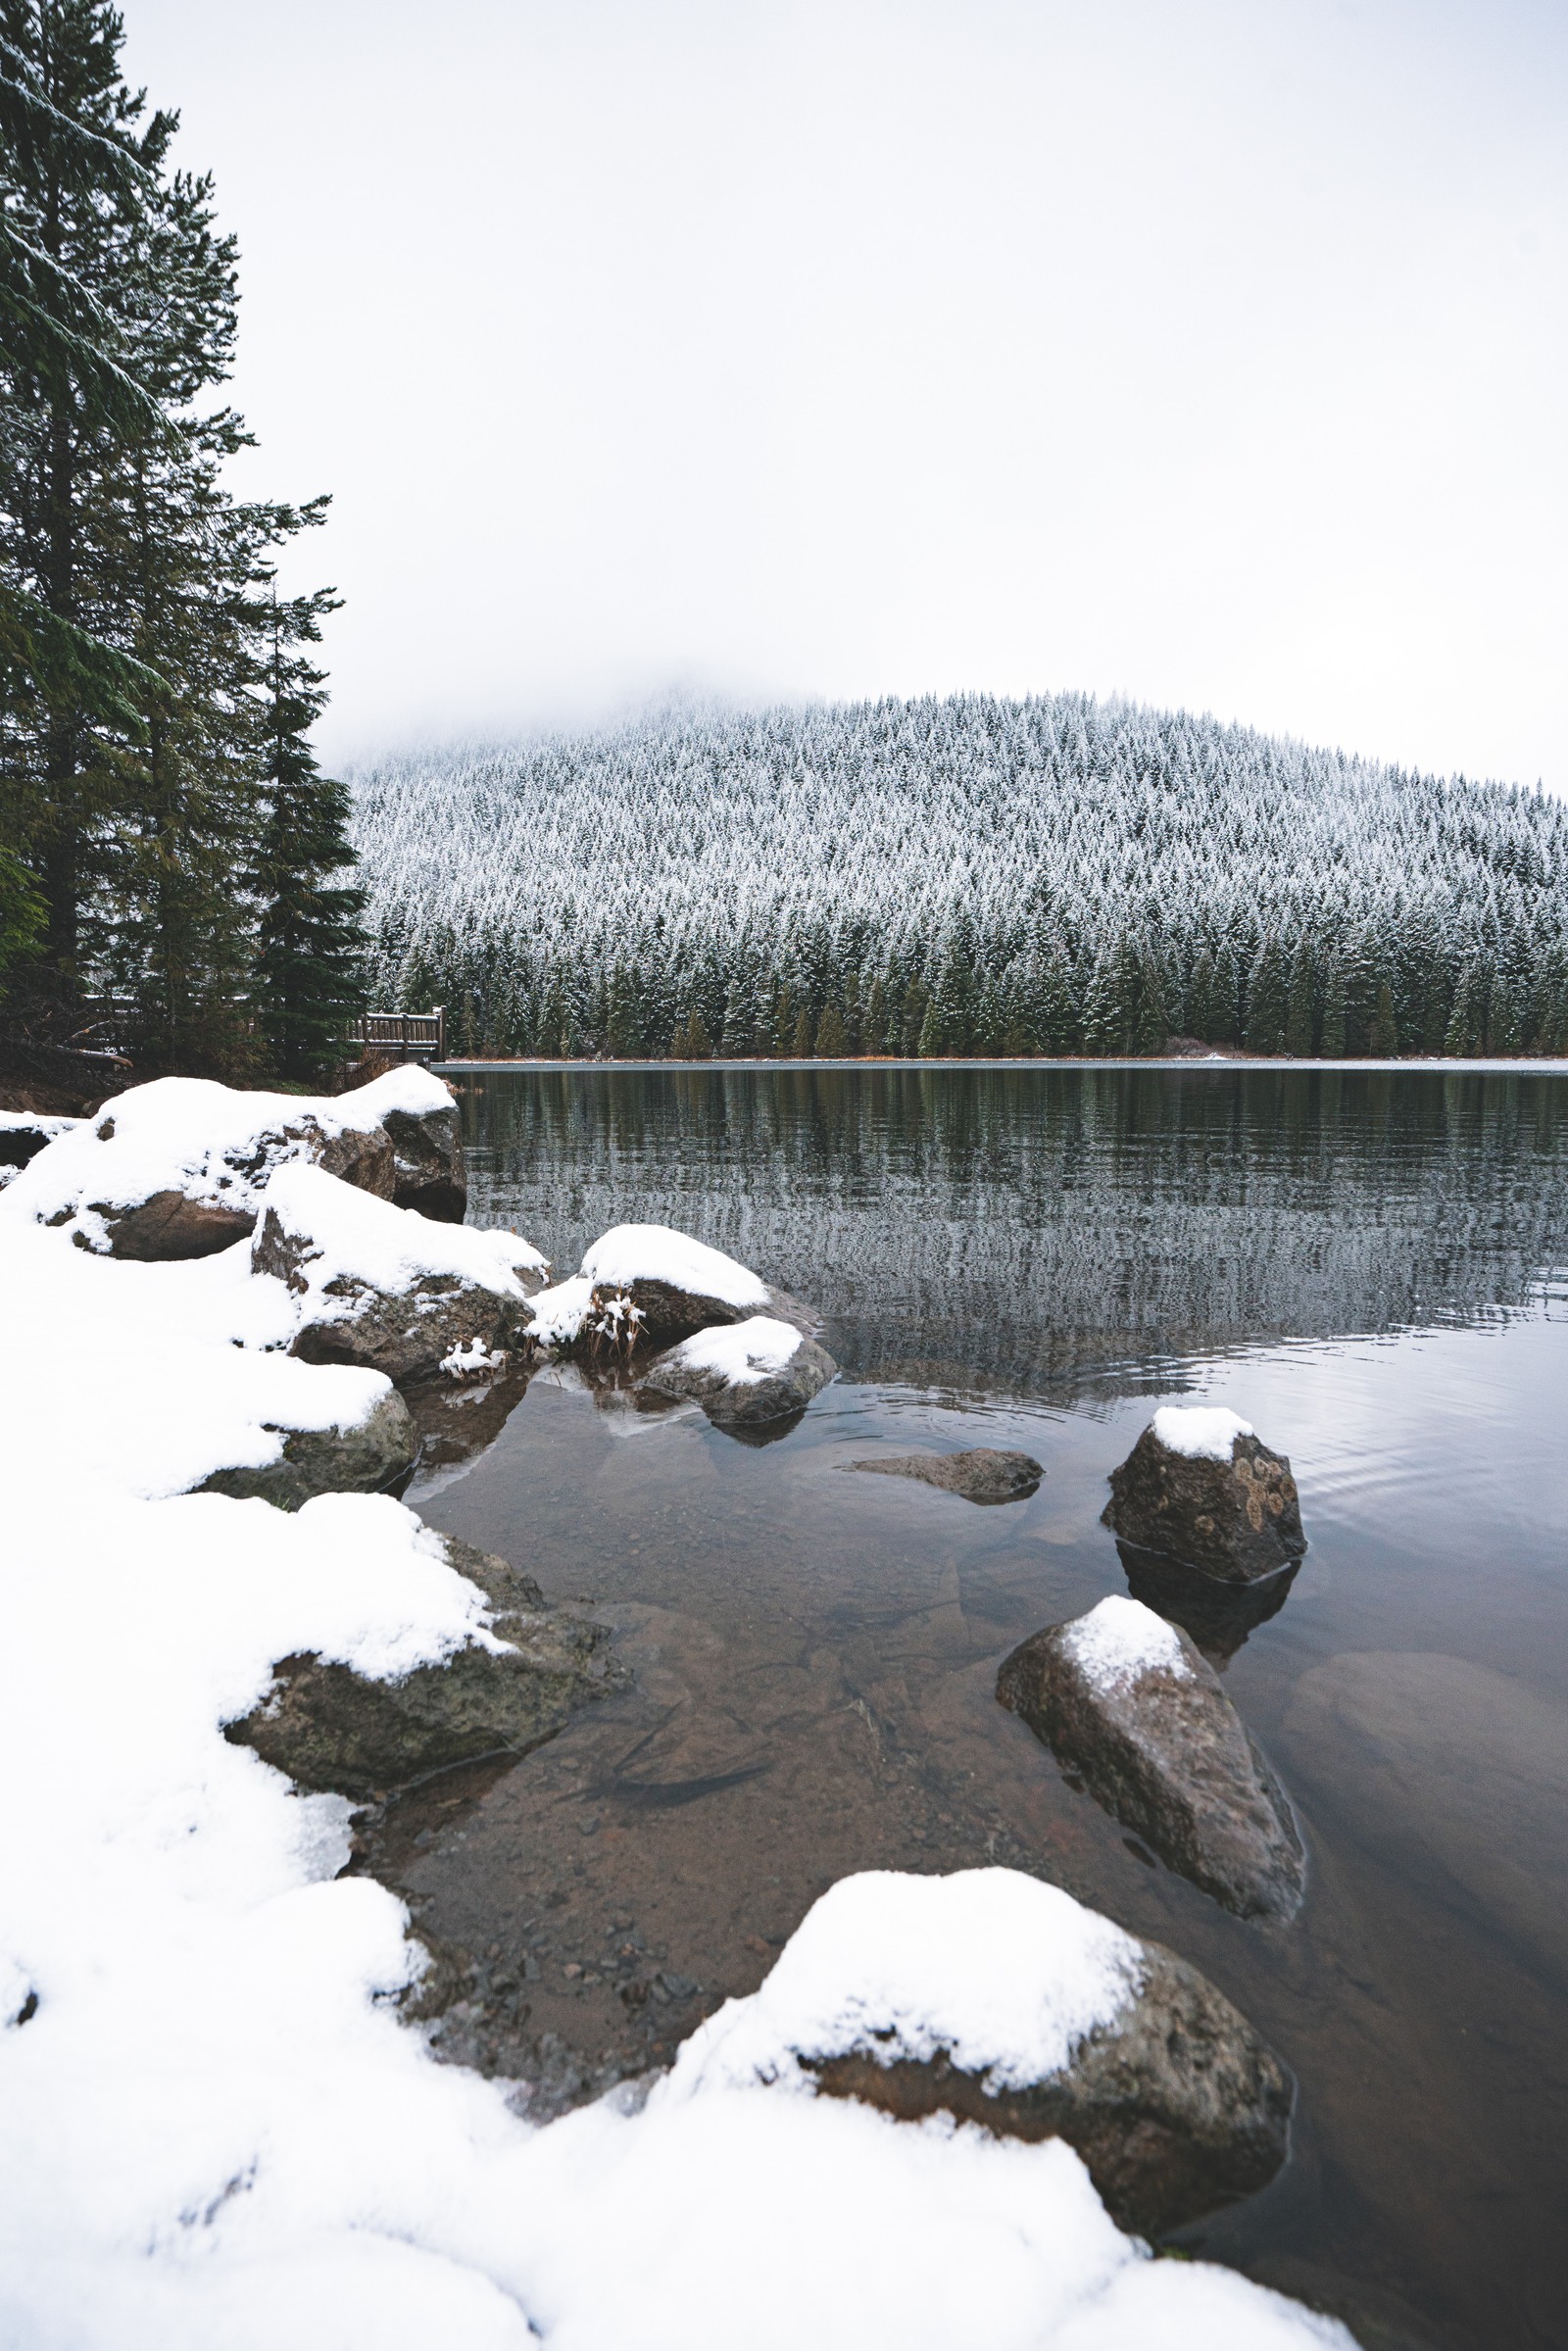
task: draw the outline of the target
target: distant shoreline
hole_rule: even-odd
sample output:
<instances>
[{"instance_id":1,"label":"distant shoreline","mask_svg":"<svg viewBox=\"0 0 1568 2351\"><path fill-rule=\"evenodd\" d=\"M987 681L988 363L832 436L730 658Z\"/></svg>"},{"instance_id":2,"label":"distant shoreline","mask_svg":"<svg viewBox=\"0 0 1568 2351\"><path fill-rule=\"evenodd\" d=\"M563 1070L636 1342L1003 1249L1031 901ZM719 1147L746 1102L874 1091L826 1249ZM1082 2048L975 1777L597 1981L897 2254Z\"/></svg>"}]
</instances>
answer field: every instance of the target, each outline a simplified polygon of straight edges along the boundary
<instances>
[{"instance_id":1,"label":"distant shoreline","mask_svg":"<svg viewBox=\"0 0 1568 2351\"><path fill-rule=\"evenodd\" d=\"M1525 1056L1493 1059L1429 1056L1326 1059L1244 1054L1107 1058L1032 1056L973 1058L954 1057L910 1058L884 1056L729 1058L713 1056L701 1059L450 1056L430 1066L443 1071L624 1071L915 1070L1147 1070L1216 1071L1283 1070L1312 1072L1430 1072L1568 1075L1568 1057Z\"/></svg>"}]
</instances>

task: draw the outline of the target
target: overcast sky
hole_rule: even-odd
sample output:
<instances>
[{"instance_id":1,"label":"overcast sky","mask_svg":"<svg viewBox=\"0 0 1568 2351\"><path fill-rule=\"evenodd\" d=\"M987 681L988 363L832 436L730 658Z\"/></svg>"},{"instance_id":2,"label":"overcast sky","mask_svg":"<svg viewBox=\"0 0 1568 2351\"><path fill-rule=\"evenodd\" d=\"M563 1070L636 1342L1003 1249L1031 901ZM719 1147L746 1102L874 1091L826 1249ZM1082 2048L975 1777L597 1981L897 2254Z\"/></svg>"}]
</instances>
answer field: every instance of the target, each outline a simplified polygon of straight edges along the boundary
<instances>
[{"instance_id":1,"label":"overcast sky","mask_svg":"<svg viewBox=\"0 0 1568 2351\"><path fill-rule=\"evenodd\" d=\"M129 73L184 114L180 161L217 171L222 220L242 240L243 335L237 396L264 443L245 486L336 501L309 566L348 599L331 631L330 755L523 726L676 687L750 697L1079 688L1200 710L1430 767L1567 786L1568 6L1507 0L126 0Z\"/></svg>"}]
</instances>

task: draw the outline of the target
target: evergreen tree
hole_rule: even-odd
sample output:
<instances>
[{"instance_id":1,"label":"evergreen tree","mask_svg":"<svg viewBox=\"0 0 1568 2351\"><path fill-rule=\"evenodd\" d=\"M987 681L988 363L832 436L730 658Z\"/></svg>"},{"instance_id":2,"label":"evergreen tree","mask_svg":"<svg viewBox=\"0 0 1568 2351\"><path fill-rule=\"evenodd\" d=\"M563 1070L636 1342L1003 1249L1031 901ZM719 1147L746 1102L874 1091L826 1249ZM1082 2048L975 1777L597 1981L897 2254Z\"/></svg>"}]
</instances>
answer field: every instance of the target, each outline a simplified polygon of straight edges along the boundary
<instances>
[{"instance_id":1,"label":"evergreen tree","mask_svg":"<svg viewBox=\"0 0 1568 2351\"><path fill-rule=\"evenodd\" d=\"M1332 1060L1344 1058L1347 1047L1347 1012L1344 974L1337 951L1331 957L1325 984L1319 1050L1321 1057Z\"/></svg>"},{"instance_id":2,"label":"evergreen tree","mask_svg":"<svg viewBox=\"0 0 1568 2351\"><path fill-rule=\"evenodd\" d=\"M1250 1051L1276 1055L1283 1046L1288 1015L1289 971L1284 955L1271 936L1263 937L1250 972L1248 995L1246 1042Z\"/></svg>"},{"instance_id":3,"label":"evergreen tree","mask_svg":"<svg viewBox=\"0 0 1568 2351\"><path fill-rule=\"evenodd\" d=\"M830 1000L824 1008L817 1029L814 1047L815 1056L825 1058L844 1058L848 1052L848 1038L844 1016L836 1001Z\"/></svg>"},{"instance_id":4,"label":"evergreen tree","mask_svg":"<svg viewBox=\"0 0 1568 2351\"><path fill-rule=\"evenodd\" d=\"M1446 1054L1459 1057L1475 1057L1483 1052L1487 1018L1487 992L1484 977L1472 960L1466 963L1460 975L1444 1048Z\"/></svg>"},{"instance_id":5,"label":"evergreen tree","mask_svg":"<svg viewBox=\"0 0 1568 2351\"><path fill-rule=\"evenodd\" d=\"M1283 1050L1294 1058L1309 1058L1313 1051L1315 971L1310 942L1304 938L1298 942L1291 962Z\"/></svg>"},{"instance_id":6,"label":"evergreen tree","mask_svg":"<svg viewBox=\"0 0 1568 2351\"><path fill-rule=\"evenodd\" d=\"M889 1013L887 996L881 976L873 977L866 1001L862 1024L861 1047L865 1054L882 1055L888 1052Z\"/></svg>"},{"instance_id":7,"label":"evergreen tree","mask_svg":"<svg viewBox=\"0 0 1568 2351\"><path fill-rule=\"evenodd\" d=\"M1392 1057L1397 1050L1397 1035L1392 987L1385 979L1379 986L1374 1014L1369 1030L1368 1049L1371 1057L1383 1059Z\"/></svg>"},{"instance_id":8,"label":"evergreen tree","mask_svg":"<svg viewBox=\"0 0 1568 2351\"><path fill-rule=\"evenodd\" d=\"M344 785L320 775L308 736L324 704L324 677L300 648L318 641L320 616L334 605L324 593L280 602L273 592L271 660L266 685L266 759L263 775L268 806L254 879L260 906L256 992L259 1024L276 1073L303 1080L330 1065L347 1033L348 1022L366 1006L364 892L341 879L357 861L347 837L350 798Z\"/></svg>"}]
</instances>

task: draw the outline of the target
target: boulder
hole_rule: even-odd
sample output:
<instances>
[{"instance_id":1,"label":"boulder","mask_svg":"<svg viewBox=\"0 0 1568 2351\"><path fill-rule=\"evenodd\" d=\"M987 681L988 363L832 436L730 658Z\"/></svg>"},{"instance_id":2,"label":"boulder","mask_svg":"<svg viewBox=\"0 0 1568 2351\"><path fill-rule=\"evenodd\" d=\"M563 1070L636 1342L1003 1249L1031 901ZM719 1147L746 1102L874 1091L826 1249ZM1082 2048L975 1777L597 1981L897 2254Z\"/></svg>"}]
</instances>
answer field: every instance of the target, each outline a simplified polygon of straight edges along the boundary
<instances>
[{"instance_id":1,"label":"boulder","mask_svg":"<svg viewBox=\"0 0 1568 2351\"><path fill-rule=\"evenodd\" d=\"M282 1509L295 1510L318 1494L338 1492L386 1492L396 1490L411 1472L418 1452L418 1435L407 1405L394 1389L377 1397L367 1418L358 1424L321 1430L282 1432L281 1456L267 1465L225 1468L212 1474L199 1489L242 1499L260 1497Z\"/></svg>"},{"instance_id":2,"label":"boulder","mask_svg":"<svg viewBox=\"0 0 1568 2351\"><path fill-rule=\"evenodd\" d=\"M755 1426L796 1416L837 1375L837 1366L825 1350L791 1325L762 1314L695 1334L657 1360L643 1376L638 1394L657 1400L694 1398L720 1427Z\"/></svg>"},{"instance_id":3,"label":"boulder","mask_svg":"<svg viewBox=\"0 0 1568 2351\"><path fill-rule=\"evenodd\" d=\"M715 1326L736 1323L770 1308L769 1286L728 1256L671 1229L655 1225L622 1225L606 1234L586 1251L580 1270L601 1312L607 1299L618 1295L637 1310L638 1340L663 1347Z\"/></svg>"},{"instance_id":4,"label":"boulder","mask_svg":"<svg viewBox=\"0 0 1568 2351\"><path fill-rule=\"evenodd\" d=\"M756 1995L728 2003L683 2046L666 2094L758 2085L857 2099L910 2123L941 2113L1024 2141L1060 2137L1076 2149L1113 2219L1150 2236L1183 2225L1268 2184L1286 2159L1293 2088L1289 2073L1237 2009L1200 1973L1160 1945L1136 1939L1056 1888L1016 1872L989 1868L938 1878L872 1872L841 1880L813 1906Z\"/></svg>"},{"instance_id":5,"label":"boulder","mask_svg":"<svg viewBox=\"0 0 1568 2351\"><path fill-rule=\"evenodd\" d=\"M1125 1462L1110 1474L1111 1496L1102 1521L1131 1545L1166 1554L1228 1582L1247 1583L1272 1574L1302 1556L1306 1547L1290 1461L1262 1444L1249 1424L1223 1408L1166 1407L1158 1411Z\"/></svg>"},{"instance_id":6,"label":"boulder","mask_svg":"<svg viewBox=\"0 0 1568 2351\"><path fill-rule=\"evenodd\" d=\"M1013 1650L999 1672L997 1698L1025 1721L1106 1810L1145 1840L1164 1862L1239 1916L1290 1920L1299 1907L1304 1891L1305 1857L1291 1808L1277 1780L1212 1671L1188 1636L1134 1599L1113 1595L1080 1618L1045 1629Z\"/></svg>"},{"instance_id":7,"label":"boulder","mask_svg":"<svg viewBox=\"0 0 1568 2351\"><path fill-rule=\"evenodd\" d=\"M514 1234L445 1225L356 1192L315 1167L277 1169L251 1246L252 1271L281 1281L297 1303L297 1327L290 1351L306 1361L369 1367L398 1382L431 1374L460 1350L502 1359L527 1345L532 1313L528 1296L546 1269L540 1253Z\"/></svg>"},{"instance_id":8,"label":"boulder","mask_svg":"<svg viewBox=\"0 0 1568 2351\"><path fill-rule=\"evenodd\" d=\"M443 1216L462 1215L462 1160L455 1106L448 1089L422 1069L396 1070L347 1096L316 1099L233 1090L208 1081L171 1078L128 1089L95 1119L68 1123L7 1188L7 1207L55 1226L70 1226L78 1245L97 1253L153 1261L204 1256L224 1249L253 1230L273 1172L297 1164L316 1165L374 1199L420 1196Z\"/></svg>"},{"instance_id":9,"label":"boulder","mask_svg":"<svg viewBox=\"0 0 1568 2351\"><path fill-rule=\"evenodd\" d=\"M466 1215L467 1192L466 1173L455 1102L421 1113L393 1108L383 1114L382 1123L393 1151L392 1199L397 1206L415 1209L432 1220L462 1224Z\"/></svg>"},{"instance_id":10,"label":"boulder","mask_svg":"<svg viewBox=\"0 0 1568 2351\"><path fill-rule=\"evenodd\" d=\"M859 1460L846 1465L850 1469L917 1480L979 1504L997 1504L1029 1497L1036 1490L1044 1474L1043 1466L1025 1453L981 1447L948 1454L921 1452Z\"/></svg>"},{"instance_id":11,"label":"boulder","mask_svg":"<svg viewBox=\"0 0 1568 2351\"><path fill-rule=\"evenodd\" d=\"M492 1604L491 1630L504 1648L469 1642L439 1664L425 1665L395 1681L375 1681L314 1654L291 1655L275 1664L270 1691L258 1707L223 1729L229 1741L247 1745L302 1787L365 1799L460 1763L498 1753L523 1754L556 1735L582 1705L625 1689L630 1673L608 1654L609 1628L569 1609L545 1607L537 1585L506 1562L447 1538L448 1563L483 1589Z\"/></svg>"}]
</instances>

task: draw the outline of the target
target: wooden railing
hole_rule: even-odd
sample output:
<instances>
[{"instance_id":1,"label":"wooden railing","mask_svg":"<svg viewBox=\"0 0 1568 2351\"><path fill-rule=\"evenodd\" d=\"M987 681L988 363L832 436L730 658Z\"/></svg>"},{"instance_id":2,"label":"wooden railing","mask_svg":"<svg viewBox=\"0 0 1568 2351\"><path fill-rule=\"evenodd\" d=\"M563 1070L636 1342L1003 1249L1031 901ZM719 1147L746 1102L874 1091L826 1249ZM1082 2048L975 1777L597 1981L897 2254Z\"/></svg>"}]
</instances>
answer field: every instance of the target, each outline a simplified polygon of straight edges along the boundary
<instances>
[{"instance_id":1,"label":"wooden railing","mask_svg":"<svg viewBox=\"0 0 1568 2351\"><path fill-rule=\"evenodd\" d=\"M350 1026L349 1041L368 1053L395 1054L404 1059L438 1061L445 1059L445 1034L444 1007L438 1006L427 1012L368 1012Z\"/></svg>"}]
</instances>

